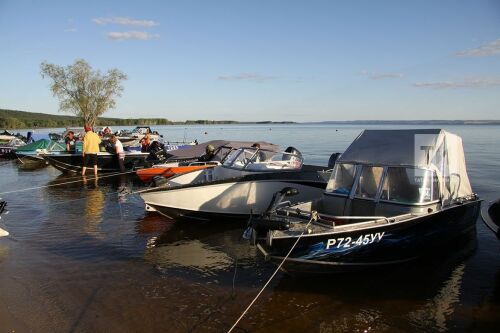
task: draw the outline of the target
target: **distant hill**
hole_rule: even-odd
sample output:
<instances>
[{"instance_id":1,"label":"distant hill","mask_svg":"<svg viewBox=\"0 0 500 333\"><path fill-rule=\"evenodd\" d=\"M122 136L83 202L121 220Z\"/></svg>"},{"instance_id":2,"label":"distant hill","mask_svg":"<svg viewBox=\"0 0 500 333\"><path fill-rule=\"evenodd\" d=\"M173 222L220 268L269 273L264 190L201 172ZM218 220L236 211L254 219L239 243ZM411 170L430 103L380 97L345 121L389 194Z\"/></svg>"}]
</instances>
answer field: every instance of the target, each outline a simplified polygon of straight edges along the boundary
<instances>
[{"instance_id":1,"label":"distant hill","mask_svg":"<svg viewBox=\"0 0 500 333\"><path fill-rule=\"evenodd\" d=\"M0 109L0 128L10 129L27 128L34 128L38 127L42 128L55 127L79 127L83 126L81 119L74 116L54 115L21 111ZM99 118L98 125L120 126L135 125L166 125L173 124L173 122L167 119L159 118L137 118L131 119L109 118Z\"/></svg>"},{"instance_id":2,"label":"distant hill","mask_svg":"<svg viewBox=\"0 0 500 333\"><path fill-rule=\"evenodd\" d=\"M52 128L79 127L83 126L81 119L75 116L55 115L14 110L0 109L0 129L38 128ZM106 125L111 126L125 126L148 125L195 125L218 124L240 124L241 122L229 120L188 120L180 122L176 122L163 118L129 118L125 119L119 118L99 118L97 125L102 126ZM291 122L276 122L267 121L256 123L268 124L272 124L293 123ZM245 124L254 124L257 122L245 122Z\"/></svg>"}]
</instances>

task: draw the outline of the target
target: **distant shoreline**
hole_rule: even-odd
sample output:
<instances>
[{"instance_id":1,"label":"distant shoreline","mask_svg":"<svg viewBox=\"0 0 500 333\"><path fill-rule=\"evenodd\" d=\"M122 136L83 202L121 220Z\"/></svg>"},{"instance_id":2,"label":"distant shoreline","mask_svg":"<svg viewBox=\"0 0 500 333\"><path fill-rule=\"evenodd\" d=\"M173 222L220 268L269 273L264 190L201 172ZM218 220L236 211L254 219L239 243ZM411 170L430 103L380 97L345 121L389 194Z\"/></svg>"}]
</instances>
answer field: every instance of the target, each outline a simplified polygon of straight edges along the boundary
<instances>
[{"instance_id":1,"label":"distant shoreline","mask_svg":"<svg viewBox=\"0 0 500 333\"><path fill-rule=\"evenodd\" d=\"M226 124L257 125L299 124L306 125L500 125L500 120L358 120L336 121L301 122L285 121L259 121L251 122L227 120L196 120L174 121L164 118L99 118L98 125L102 126L106 125L111 126L127 126L148 125L152 126L171 125L180 125L184 126L197 125L228 125ZM82 127L81 119L74 116L58 115L12 110L0 109L0 129L50 128Z\"/></svg>"}]
</instances>

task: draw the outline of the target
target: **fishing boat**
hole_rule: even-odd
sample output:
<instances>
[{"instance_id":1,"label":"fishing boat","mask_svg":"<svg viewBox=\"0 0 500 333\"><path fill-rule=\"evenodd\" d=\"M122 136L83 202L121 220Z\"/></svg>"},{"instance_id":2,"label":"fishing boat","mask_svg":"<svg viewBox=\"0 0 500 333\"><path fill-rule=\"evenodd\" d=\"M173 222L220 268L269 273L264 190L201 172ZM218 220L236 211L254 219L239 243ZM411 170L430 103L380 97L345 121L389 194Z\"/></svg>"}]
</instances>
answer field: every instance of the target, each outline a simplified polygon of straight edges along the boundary
<instances>
[{"instance_id":1,"label":"fishing boat","mask_svg":"<svg viewBox=\"0 0 500 333\"><path fill-rule=\"evenodd\" d=\"M0 158L9 159L15 158L16 156L16 150L20 147L24 146L26 142L16 137L12 139L11 139L7 142L0 142Z\"/></svg>"},{"instance_id":2,"label":"fishing boat","mask_svg":"<svg viewBox=\"0 0 500 333\"><path fill-rule=\"evenodd\" d=\"M36 165L34 164L45 165L46 163L41 154L45 154L51 152L62 152L66 150L65 144L59 142L48 139L41 139L31 143L17 148L15 153L19 161L22 165L27 164Z\"/></svg>"},{"instance_id":3,"label":"fishing boat","mask_svg":"<svg viewBox=\"0 0 500 333\"><path fill-rule=\"evenodd\" d=\"M155 165L149 168L140 169L136 172L138 176L143 182L148 183L152 181L154 177L158 177L169 178L175 175L201 169L210 168L220 165L230 153L239 148L244 147L248 147L254 144L259 144L261 148L268 149L278 149L278 146L265 142L228 141L224 140L214 140L185 148L179 149L172 151L156 150L152 152L153 156L149 156L148 160L154 160ZM211 146L214 150L213 156L208 160L204 159L207 148Z\"/></svg>"},{"instance_id":4,"label":"fishing boat","mask_svg":"<svg viewBox=\"0 0 500 333\"><path fill-rule=\"evenodd\" d=\"M286 204L300 189L287 188L278 193L266 213L250 222L251 228L244 234L254 241L267 259L280 263L285 259L282 269L291 272L310 272L314 273L339 272L400 263L413 259L435 250L449 241L473 229L480 210L480 200L472 191L467 173L461 137L442 130L419 129L415 130L366 130L359 135L337 161L325 191L315 199L295 205Z\"/></svg>"},{"instance_id":5,"label":"fishing boat","mask_svg":"<svg viewBox=\"0 0 500 333\"><path fill-rule=\"evenodd\" d=\"M272 196L276 190L288 186L295 186L302 192L294 198L298 201L309 200L318 196L323 192L330 174L327 167L304 165L301 153L291 146L283 152L278 150L262 149L254 147L245 147L234 151L225 160L222 165L211 168L189 172L175 176L167 180L164 185L145 190L140 194L146 205L146 210L160 213L170 218L181 217L208 220L216 217L231 218L245 218L250 215L263 213L266 209Z\"/></svg>"},{"instance_id":6,"label":"fishing boat","mask_svg":"<svg viewBox=\"0 0 500 333\"><path fill-rule=\"evenodd\" d=\"M481 210L481 215L483 220L487 227L493 231L496 236L500 239L500 199L496 199L498 200L492 202L488 205L483 206Z\"/></svg>"},{"instance_id":7,"label":"fishing boat","mask_svg":"<svg viewBox=\"0 0 500 333\"><path fill-rule=\"evenodd\" d=\"M83 166L83 157L82 152L67 152L55 152L40 154L40 155L45 161L57 169L65 173L81 173ZM97 153L97 166L99 172L119 172L120 168L117 154L105 151ZM146 159L149 155L149 153L145 153L134 151L124 151L124 165L126 170L129 171L144 167ZM93 168L87 168L87 173L93 173Z\"/></svg>"},{"instance_id":8,"label":"fishing boat","mask_svg":"<svg viewBox=\"0 0 500 333\"><path fill-rule=\"evenodd\" d=\"M115 133L117 137L122 143L124 147L132 146L136 147L141 145L140 142L144 137L144 136L149 135L150 141L158 141L164 137L156 131L152 131L149 126L138 126L131 131L127 130L122 130Z\"/></svg>"},{"instance_id":9,"label":"fishing boat","mask_svg":"<svg viewBox=\"0 0 500 333\"><path fill-rule=\"evenodd\" d=\"M2 131L4 132L0 132L0 141L3 142L8 142L13 139L17 137L12 133L6 130Z\"/></svg>"}]
</instances>

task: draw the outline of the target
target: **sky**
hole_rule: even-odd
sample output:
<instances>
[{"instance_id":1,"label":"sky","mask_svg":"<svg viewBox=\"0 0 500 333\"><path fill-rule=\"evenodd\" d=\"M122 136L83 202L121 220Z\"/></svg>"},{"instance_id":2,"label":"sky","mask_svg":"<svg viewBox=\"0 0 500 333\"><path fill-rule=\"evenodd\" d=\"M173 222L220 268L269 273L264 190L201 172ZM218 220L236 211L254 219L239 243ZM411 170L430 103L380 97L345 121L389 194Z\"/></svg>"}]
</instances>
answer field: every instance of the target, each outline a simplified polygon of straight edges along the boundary
<instances>
[{"instance_id":1,"label":"sky","mask_svg":"<svg viewBox=\"0 0 500 333\"><path fill-rule=\"evenodd\" d=\"M173 120L202 119L250 121L272 120L277 121L468 119L500 119L500 0L450 1L300 1L288 0L110 1L47 1L0 0L0 108L59 114L57 101L49 91L50 81L40 76L40 63L44 61L65 66L80 58L84 59L94 68L104 72L115 67L128 75L122 96L118 98L116 108L105 114L111 117L159 117Z\"/></svg>"}]
</instances>

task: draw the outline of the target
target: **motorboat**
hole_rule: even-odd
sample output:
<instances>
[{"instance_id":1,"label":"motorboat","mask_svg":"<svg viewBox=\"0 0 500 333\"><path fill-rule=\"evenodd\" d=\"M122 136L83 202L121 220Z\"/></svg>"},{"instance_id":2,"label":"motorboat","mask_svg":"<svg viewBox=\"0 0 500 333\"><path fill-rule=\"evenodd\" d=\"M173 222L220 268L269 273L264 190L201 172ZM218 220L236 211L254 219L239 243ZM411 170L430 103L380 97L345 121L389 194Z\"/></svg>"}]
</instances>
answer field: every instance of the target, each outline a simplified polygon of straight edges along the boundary
<instances>
[{"instance_id":1,"label":"motorboat","mask_svg":"<svg viewBox=\"0 0 500 333\"><path fill-rule=\"evenodd\" d=\"M483 220L487 227L493 231L496 236L500 239L500 199L496 199L498 200L494 201L487 205L484 205L481 210L481 215Z\"/></svg>"},{"instance_id":2,"label":"motorboat","mask_svg":"<svg viewBox=\"0 0 500 333\"><path fill-rule=\"evenodd\" d=\"M472 191L467 173L461 137L440 129L419 129L415 130L364 130L338 159L326 188L321 195L313 200L295 205L287 203L300 189L287 188L280 191L266 213L250 222L251 227L244 234L257 245L266 258L277 263L283 263L282 269L291 272L310 272L314 273L339 272L401 263L434 251L451 240L474 229L480 209L480 200Z\"/></svg>"},{"instance_id":3,"label":"motorboat","mask_svg":"<svg viewBox=\"0 0 500 333\"><path fill-rule=\"evenodd\" d=\"M83 157L82 152L68 152L65 151L61 152L56 152L44 153L39 155L48 163L57 169L65 173L81 173L83 166ZM118 159L118 155L112 152L102 151L97 154L97 166L99 172L120 172L120 168ZM124 165L126 170L129 171L144 167L146 158L150 155L146 151L146 153L134 151L124 151ZM93 173L93 168L87 168L87 172Z\"/></svg>"},{"instance_id":4,"label":"motorboat","mask_svg":"<svg viewBox=\"0 0 500 333\"><path fill-rule=\"evenodd\" d=\"M0 133L0 142L8 142L17 137L12 133L6 130L4 130L4 131Z\"/></svg>"},{"instance_id":5,"label":"motorboat","mask_svg":"<svg viewBox=\"0 0 500 333\"><path fill-rule=\"evenodd\" d=\"M165 181L163 185L147 189L140 194L145 203L147 211L155 211L171 218L182 217L206 220L217 217L244 218L251 215L264 213L274 193L285 186L296 186L300 191L300 195L295 196L296 202L309 200L320 195L326 186L330 173L327 167L304 165L302 155L299 151L292 147L287 148L284 152L278 150L262 149L255 147L243 147L231 153L220 166L189 172L175 176Z\"/></svg>"},{"instance_id":6,"label":"motorboat","mask_svg":"<svg viewBox=\"0 0 500 333\"><path fill-rule=\"evenodd\" d=\"M156 131L152 131L149 126L138 126L131 131L127 130L122 130L115 133L117 137L122 143L124 147L135 146L141 146L140 141L145 137L143 136L149 135L150 141L159 141L163 136Z\"/></svg>"},{"instance_id":7,"label":"motorboat","mask_svg":"<svg viewBox=\"0 0 500 333\"><path fill-rule=\"evenodd\" d=\"M15 153L17 157L21 164L45 164L45 161L41 155L42 154L46 154L52 152L64 152L66 149L65 145L62 143L48 139L41 139L39 140L22 146L17 148Z\"/></svg>"},{"instance_id":8,"label":"motorboat","mask_svg":"<svg viewBox=\"0 0 500 333\"><path fill-rule=\"evenodd\" d=\"M258 144L261 148L268 149L276 149L280 148L276 145L264 142L229 141L225 140L214 140L185 148L170 151L158 150L152 151L152 156L147 159L157 162L152 167L141 169L136 172L138 176L143 182L148 183L152 181L154 177L158 177L169 178L175 175L201 169L210 168L221 165L228 155L236 149L243 147L248 147L254 144ZM214 149L214 155L208 160L204 160L207 146L212 146Z\"/></svg>"},{"instance_id":9,"label":"motorboat","mask_svg":"<svg viewBox=\"0 0 500 333\"><path fill-rule=\"evenodd\" d=\"M0 158L10 159L16 157L16 149L25 145L26 143L22 140L16 137L13 137L15 138L9 140L9 141L4 143L0 143Z\"/></svg>"}]
</instances>

